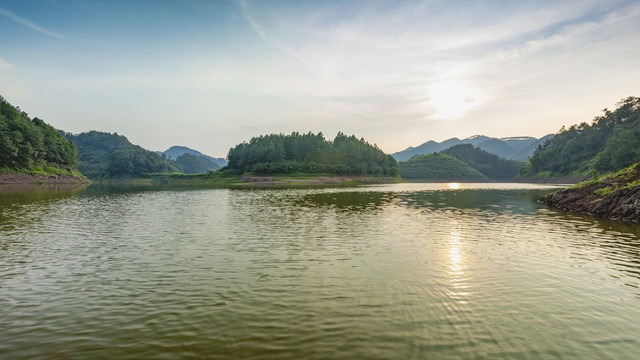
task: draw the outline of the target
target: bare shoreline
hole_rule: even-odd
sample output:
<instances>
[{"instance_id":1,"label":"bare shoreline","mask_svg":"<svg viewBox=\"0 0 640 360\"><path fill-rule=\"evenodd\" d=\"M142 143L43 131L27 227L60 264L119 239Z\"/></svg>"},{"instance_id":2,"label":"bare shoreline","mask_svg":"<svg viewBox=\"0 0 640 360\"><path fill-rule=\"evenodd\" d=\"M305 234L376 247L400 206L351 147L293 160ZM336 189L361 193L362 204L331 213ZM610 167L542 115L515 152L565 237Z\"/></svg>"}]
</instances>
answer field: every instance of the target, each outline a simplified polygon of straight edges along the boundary
<instances>
[{"instance_id":1,"label":"bare shoreline","mask_svg":"<svg viewBox=\"0 0 640 360\"><path fill-rule=\"evenodd\" d=\"M51 185L60 184L88 184L92 182L86 177L81 177L70 175L51 175L33 174L11 173L9 174L0 174L0 186L9 185L43 185L47 184Z\"/></svg>"}]
</instances>

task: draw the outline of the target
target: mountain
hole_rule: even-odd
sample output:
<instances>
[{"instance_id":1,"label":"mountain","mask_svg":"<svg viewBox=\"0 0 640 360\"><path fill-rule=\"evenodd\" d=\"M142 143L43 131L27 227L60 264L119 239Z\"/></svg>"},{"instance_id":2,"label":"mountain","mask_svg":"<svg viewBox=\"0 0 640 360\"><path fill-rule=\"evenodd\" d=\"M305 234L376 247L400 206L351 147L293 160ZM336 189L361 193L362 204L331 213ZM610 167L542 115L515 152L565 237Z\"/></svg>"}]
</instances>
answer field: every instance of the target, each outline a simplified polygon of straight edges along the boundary
<instances>
[{"instance_id":1,"label":"mountain","mask_svg":"<svg viewBox=\"0 0 640 360\"><path fill-rule=\"evenodd\" d=\"M439 143L434 141L428 141L416 147L411 147L391 155L398 161L405 161L414 156L438 152L453 146L461 144L470 144L491 153L507 159L526 161L528 157L532 155L535 150L553 135L548 135L540 139L532 137L517 137L495 138L489 137L482 135L477 135L461 140L455 137Z\"/></svg>"},{"instance_id":2,"label":"mountain","mask_svg":"<svg viewBox=\"0 0 640 360\"><path fill-rule=\"evenodd\" d=\"M444 181L467 180L487 180L486 176L477 170L471 167L455 157L442 153L433 153L416 156L407 161L399 162L398 164L400 176L406 179L433 180Z\"/></svg>"},{"instance_id":3,"label":"mountain","mask_svg":"<svg viewBox=\"0 0 640 360\"><path fill-rule=\"evenodd\" d=\"M517 151L511 146L506 142L500 139L491 138L477 145L476 146L484 151L498 156L505 159L511 159Z\"/></svg>"},{"instance_id":4,"label":"mountain","mask_svg":"<svg viewBox=\"0 0 640 360\"><path fill-rule=\"evenodd\" d=\"M534 142L531 142L518 153L512 160L524 161L526 162L532 156L539 146L543 146L547 141L552 139L556 134L550 134L541 138Z\"/></svg>"},{"instance_id":5,"label":"mountain","mask_svg":"<svg viewBox=\"0 0 640 360\"><path fill-rule=\"evenodd\" d=\"M64 137L74 143L78 149L80 160L78 168L84 175L90 178L99 178L140 176L150 173L157 173L178 172L179 170L174 164L164 159L158 154L131 143L125 136L97 131L90 131L79 134L63 133Z\"/></svg>"},{"instance_id":6,"label":"mountain","mask_svg":"<svg viewBox=\"0 0 640 360\"><path fill-rule=\"evenodd\" d=\"M163 154L170 159L177 160L181 155L188 154L205 158L209 161L204 161L207 163L212 162L218 165L210 170L216 169L219 167L223 167L227 165L227 161L223 158L214 158L210 156L204 154L196 150L183 146L173 146L163 152L159 151L155 152L161 155Z\"/></svg>"}]
</instances>

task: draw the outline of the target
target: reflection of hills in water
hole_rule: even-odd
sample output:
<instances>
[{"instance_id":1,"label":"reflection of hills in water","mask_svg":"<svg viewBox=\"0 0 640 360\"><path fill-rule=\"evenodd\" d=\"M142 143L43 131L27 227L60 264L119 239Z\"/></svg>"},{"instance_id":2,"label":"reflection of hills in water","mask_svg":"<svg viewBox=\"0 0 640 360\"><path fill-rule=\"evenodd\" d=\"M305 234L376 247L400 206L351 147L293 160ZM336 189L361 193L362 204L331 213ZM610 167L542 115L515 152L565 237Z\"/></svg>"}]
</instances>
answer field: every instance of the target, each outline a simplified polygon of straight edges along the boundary
<instances>
[{"instance_id":1,"label":"reflection of hills in water","mask_svg":"<svg viewBox=\"0 0 640 360\"><path fill-rule=\"evenodd\" d=\"M537 199L547 194L549 190L507 190L485 189L467 189L463 190L437 191L426 191L399 193L395 195L396 203L403 206L422 209L445 210L472 210L502 212L507 211L520 214L531 214L536 212L539 206L536 202Z\"/></svg>"},{"instance_id":2,"label":"reflection of hills in water","mask_svg":"<svg viewBox=\"0 0 640 360\"><path fill-rule=\"evenodd\" d=\"M319 193L306 195L301 200L301 205L320 207L330 207L342 210L354 210L352 211L379 209L392 203L401 206L427 210L467 210L471 209L483 211L492 211L497 212L508 211L516 213L527 214L535 213L539 207L536 203L537 199L547 194L549 190L508 190L468 189L466 190L433 190L401 192L379 191L363 191Z\"/></svg>"},{"instance_id":3,"label":"reflection of hills in water","mask_svg":"<svg viewBox=\"0 0 640 360\"><path fill-rule=\"evenodd\" d=\"M640 226L635 224L622 222L580 214L575 214L554 209L544 209L539 211L539 215L545 215L547 222L551 222L560 228L564 228L566 232L576 233L580 236L567 237L563 243L558 245L578 249L571 254L575 261L584 261L589 258L585 253L593 254L593 248L597 248L602 255L618 269L635 278L640 278ZM626 285L637 287L633 284Z\"/></svg>"},{"instance_id":4,"label":"reflection of hills in water","mask_svg":"<svg viewBox=\"0 0 640 360\"><path fill-rule=\"evenodd\" d=\"M49 201L52 200L73 197L83 192L89 185L85 184L71 184L41 185L20 184L18 185L4 185L0 186L0 206L11 204L24 204L32 202L39 202L45 200Z\"/></svg>"},{"instance_id":5,"label":"reflection of hills in water","mask_svg":"<svg viewBox=\"0 0 640 360\"><path fill-rule=\"evenodd\" d=\"M378 209L389 203L393 200L395 193L391 192L385 192L375 191L367 192L335 192L310 194L302 198L300 205L312 207L331 207L342 210L365 210Z\"/></svg>"},{"instance_id":6,"label":"reflection of hills in water","mask_svg":"<svg viewBox=\"0 0 640 360\"><path fill-rule=\"evenodd\" d=\"M466 218L483 217L491 224L495 222L510 222L515 216L539 226L540 237L552 236L547 233L551 226L555 232L578 235L564 237L555 235L561 240L558 244L559 249L569 248L574 249L571 254L573 261L588 261L588 256L593 256L593 248L597 248L603 257L609 262L613 261L617 269L636 279L640 278L640 226L550 209L541 204L537 203L538 199L549 193L550 189L525 189L511 190L489 189L465 189L459 190L378 191L342 191L308 194L299 198L297 206L333 209L351 215L381 211L386 208L396 206L421 212L428 218L437 219L449 219L461 216ZM522 223L514 221L514 226ZM628 286L636 286L628 282ZM378 218L377 214L372 219Z\"/></svg>"}]
</instances>

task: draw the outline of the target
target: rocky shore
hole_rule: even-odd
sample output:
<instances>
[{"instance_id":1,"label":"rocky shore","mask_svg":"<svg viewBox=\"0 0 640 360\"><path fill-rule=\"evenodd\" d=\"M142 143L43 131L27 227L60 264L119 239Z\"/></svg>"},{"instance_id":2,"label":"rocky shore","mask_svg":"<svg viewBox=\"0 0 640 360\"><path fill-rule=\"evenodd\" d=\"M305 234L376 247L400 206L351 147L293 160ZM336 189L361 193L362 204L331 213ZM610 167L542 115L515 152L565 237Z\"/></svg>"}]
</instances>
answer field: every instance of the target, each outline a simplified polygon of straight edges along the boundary
<instances>
[{"instance_id":1,"label":"rocky shore","mask_svg":"<svg viewBox=\"0 0 640 360\"><path fill-rule=\"evenodd\" d=\"M640 166L634 165L615 174L599 179L593 179L579 184L575 186L546 196L538 201L550 206L567 211L640 224Z\"/></svg>"}]
</instances>

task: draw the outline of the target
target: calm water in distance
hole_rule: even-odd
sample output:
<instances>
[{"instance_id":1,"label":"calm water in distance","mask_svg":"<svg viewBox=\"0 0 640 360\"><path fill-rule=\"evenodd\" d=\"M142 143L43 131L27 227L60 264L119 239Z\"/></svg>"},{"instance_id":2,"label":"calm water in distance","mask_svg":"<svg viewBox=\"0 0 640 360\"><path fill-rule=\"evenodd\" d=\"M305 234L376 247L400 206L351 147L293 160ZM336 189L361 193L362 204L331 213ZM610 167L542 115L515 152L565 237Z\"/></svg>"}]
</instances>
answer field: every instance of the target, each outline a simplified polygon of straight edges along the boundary
<instances>
[{"instance_id":1,"label":"calm water in distance","mask_svg":"<svg viewBox=\"0 0 640 360\"><path fill-rule=\"evenodd\" d=\"M165 190L89 187L85 189L0 192L0 359L570 359L636 359L640 351L640 227L553 211L534 201L554 189L548 186L519 184L461 184L457 190L445 184L396 184L346 188L275 190Z\"/></svg>"}]
</instances>

